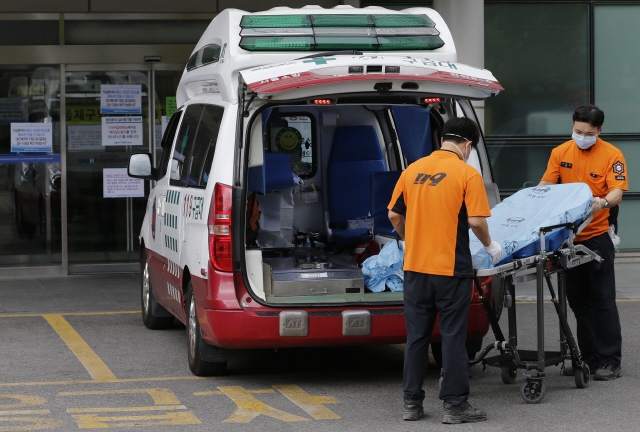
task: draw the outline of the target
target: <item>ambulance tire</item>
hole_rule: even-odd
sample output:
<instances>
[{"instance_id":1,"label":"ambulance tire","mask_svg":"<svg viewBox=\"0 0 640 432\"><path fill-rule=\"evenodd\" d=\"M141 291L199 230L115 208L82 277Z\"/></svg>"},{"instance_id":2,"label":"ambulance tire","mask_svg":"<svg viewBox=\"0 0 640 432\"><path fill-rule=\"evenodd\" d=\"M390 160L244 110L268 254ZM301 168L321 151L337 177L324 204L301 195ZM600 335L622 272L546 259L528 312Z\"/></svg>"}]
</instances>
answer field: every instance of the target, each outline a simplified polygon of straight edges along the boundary
<instances>
[{"instance_id":1,"label":"ambulance tire","mask_svg":"<svg viewBox=\"0 0 640 432\"><path fill-rule=\"evenodd\" d=\"M186 298L185 308L187 315L188 359L189 367L193 374L197 376L217 376L226 374L227 361L214 362L206 361L201 358L200 346L204 343L201 330L197 316L195 302L193 292L193 286L191 281L189 281Z\"/></svg>"},{"instance_id":2,"label":"ambulance tire","mask_svg":"<svg viewBox=\"0 0 640 432\"><path fill-rule=\"evenodd\" d=\"M149 264L145 260L145 264L141 279L141 300L142 320L146 327L153 330L168 329L173 327L174 323L174 317L156 301L150 281L149 270Z\"/></svg>"}]
</instances>

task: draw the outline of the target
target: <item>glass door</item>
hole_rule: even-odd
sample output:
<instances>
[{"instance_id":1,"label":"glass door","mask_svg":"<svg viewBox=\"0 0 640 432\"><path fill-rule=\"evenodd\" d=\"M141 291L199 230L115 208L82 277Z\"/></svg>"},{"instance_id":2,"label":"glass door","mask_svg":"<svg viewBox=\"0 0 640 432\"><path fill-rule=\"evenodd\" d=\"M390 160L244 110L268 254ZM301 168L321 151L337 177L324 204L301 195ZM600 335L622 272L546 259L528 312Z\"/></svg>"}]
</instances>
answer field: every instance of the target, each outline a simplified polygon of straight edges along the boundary
<instances>
[{"instance_id":1,"label":"glass door","mask_svg":"<svg viewBox=\"0 0 640 432\"><path fill-rule=\"evenodd\" d=\"M125 172L129 157L133 153L152 152L158 159L160 142L167 120L175 109L175 95L182 70L153 70L149 64L140 66L105 70L82 67L68 67L65 76L65 107L68 235L68 260L70 273L99 270L106 271L109 263L114 271L135 269L139 258L139 232L145 213L150 184L142 180L129 178ZM163 65L152 65L161 69Z\"/></svg>"},{"instance_id":2,"label":"glass door","mask_svg":"<svg viewBox=\"0 0 640 432\"><path fill-rule=\"evenodd\" d=\"M61 250L62 243L60 145L60 68L36 65L22 66L3 65L0 69L0 267L27 267L60 265L62 257Z\"/></svg>"}]
</instances>

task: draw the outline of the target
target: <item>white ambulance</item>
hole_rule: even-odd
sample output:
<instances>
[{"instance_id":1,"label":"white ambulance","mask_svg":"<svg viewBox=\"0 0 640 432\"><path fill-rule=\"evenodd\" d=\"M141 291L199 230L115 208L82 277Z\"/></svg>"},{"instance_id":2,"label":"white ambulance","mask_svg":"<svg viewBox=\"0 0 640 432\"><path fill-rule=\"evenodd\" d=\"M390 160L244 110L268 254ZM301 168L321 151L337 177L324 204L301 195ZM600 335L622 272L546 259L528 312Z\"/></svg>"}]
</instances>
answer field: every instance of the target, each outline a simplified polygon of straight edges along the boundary
<instances>
[{"instance_id":1,"label":"white ambulance","mask_svg":"<svg viewBox=\"0 0 640 432\"><path fill-rule=\"evenodd\" d=\"M387 206L399 174L408 164L438 149L444 121L456 115L477 119L471 102L496 95L503 89L489 71L457 63L453 39L442 17L433 9L417 8L394 11L377 7L357 8L342 5L331 9L309 6L298 9L280 7L255 14L228 8L213 20L194 49L180 82L177 95L178 111L170 118L162 140L162 154L155 167L149 154L132 155L128 175L153 181L140 235L142 316L147 328L169 328L176 318L187 326L189 367L195 375L224 374L229 358L243 349L395 343L406 341L402 292L383 285L365 285L359 263L397 236L387 217ZM477 352L490 325L477 292L473 292L467 348L471 356ZM482 137L473 158L485 181L492 207L499 199ZM436 359L441 338L436 328L432 342ZM486 296L492 297L490 280L481 283Z\"/></svg>"}]
</instances>

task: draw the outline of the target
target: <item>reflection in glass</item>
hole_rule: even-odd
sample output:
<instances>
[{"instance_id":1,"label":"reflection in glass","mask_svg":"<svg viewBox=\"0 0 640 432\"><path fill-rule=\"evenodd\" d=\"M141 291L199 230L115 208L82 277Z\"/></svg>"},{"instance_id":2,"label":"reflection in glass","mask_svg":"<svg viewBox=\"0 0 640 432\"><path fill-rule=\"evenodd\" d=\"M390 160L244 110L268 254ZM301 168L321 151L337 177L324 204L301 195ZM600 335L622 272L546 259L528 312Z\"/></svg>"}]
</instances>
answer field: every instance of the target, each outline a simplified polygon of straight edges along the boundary
<instances>
[{"instance_id":1,"label":"reflection in glass","mask_svg":"<svg viewBox=\"0 0 640 432\"><path fill-rule=\"evenodd\" d=\"M571 117L576 107L589 102L590 89L589 74L589 4L510 4L485 4L485 67L493 72L505 89L497 97L486 100L485 133L489 136L534 136L565 135L570 133Z\"/></svg>"},{"instance_id":2,"label":"reflection in glass","mask_svg":"<svg viewBox=\"0 0 640 432\"><path fill-rule=\"evenodd\" d=\"M61 196L59 98L60 81L58 68L33 66L20 68L5 66L0 73L0 266L14 267L18 266L59 264L61 260ZM18 146L15 134L12 140L12 124L17 131L19 124L50 124L51 138L46 137L40 147L44 151L28 152L26 147Z\"/></svg>"},{"instance_id":3,"label":"reflection in glass","mask_svg":"<svg viewBox=\"0 0 640 432\"><path fill-rule=\"evenodd\" d=\"M498 186L502 196L509 195L523 188L530 187L537 185L546 169L548 160L552 149L565 141L551 142L539 142L529 141L513 143L514 142L496 141L491 140L487 145L493 171L494 181Z\"/></svg>"}]
</instances>

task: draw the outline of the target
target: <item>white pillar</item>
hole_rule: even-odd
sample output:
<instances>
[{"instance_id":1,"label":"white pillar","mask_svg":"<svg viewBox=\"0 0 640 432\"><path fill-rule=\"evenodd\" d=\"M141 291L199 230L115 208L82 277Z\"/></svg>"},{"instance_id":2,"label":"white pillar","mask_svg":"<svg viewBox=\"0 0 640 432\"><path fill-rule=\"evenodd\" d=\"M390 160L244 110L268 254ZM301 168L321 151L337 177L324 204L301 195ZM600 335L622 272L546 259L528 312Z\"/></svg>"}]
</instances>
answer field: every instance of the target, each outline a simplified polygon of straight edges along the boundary
<instances>
[{"instance_id":1,"label":"white pillar","mask_svg":"<svg viewBox=\"0 0 640 432\"><path fill-rule=\"evenodd\" d=\"M440 13L447 24L452 34L457 52L457 59L461 63L484 68L484 0L434 0L434 9ZM480 125L483 129L484 123L484 102L480 102L474 101L473 104L477 114Z\"/></svg>"}]
</instances>

